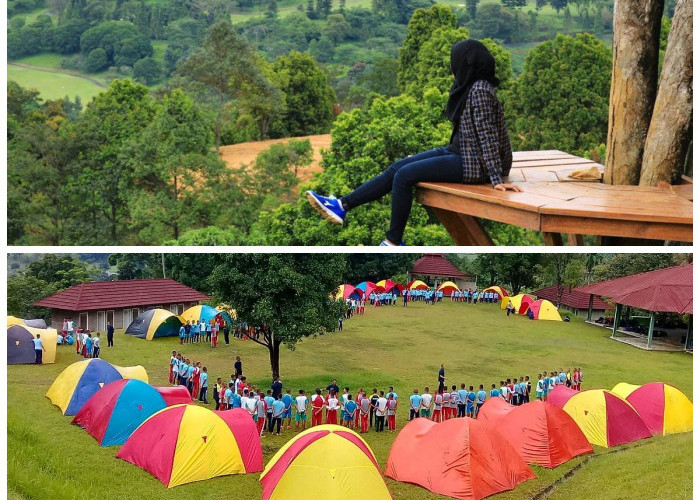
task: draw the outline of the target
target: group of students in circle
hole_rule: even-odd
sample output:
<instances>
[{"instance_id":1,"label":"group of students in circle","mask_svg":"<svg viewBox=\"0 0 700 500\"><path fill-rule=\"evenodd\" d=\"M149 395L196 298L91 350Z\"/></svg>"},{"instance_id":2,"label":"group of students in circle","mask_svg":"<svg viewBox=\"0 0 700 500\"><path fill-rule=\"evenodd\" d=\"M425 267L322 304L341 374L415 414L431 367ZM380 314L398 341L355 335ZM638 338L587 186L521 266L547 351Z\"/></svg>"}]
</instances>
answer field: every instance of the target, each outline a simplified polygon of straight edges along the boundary
<instances>
[{"instance_id":1,"label":"group of students in circle","mask_svg":"<svg viewBox=\"0 0 700 500\"><path fill-rule=\"evenodd\" d=\"M532 383L529 376L521 376L501 380L499 384L493 383L488 393L483 384L479 385L478 391L474 391L474 385L467 389L465 383L461 384L459 390L456 385L451 385L451 391L442 382L435 392L431 393L429 387L425 387L424 391L421 395L416 387L409 399L410 406L409 413L409 420L420 417L429 418L437 423L456 417L467 417L476 418L481 407L485 402L487 398L499 398L510 404L517 406L530 402L530 396L532 392ZM535 388L535 395L538 400L546 401L548 396L557 385L564 385L574 390L580 391L583 375L580 368L566 370L545 372L539 373Z\"/></svg>"}]
</instances>

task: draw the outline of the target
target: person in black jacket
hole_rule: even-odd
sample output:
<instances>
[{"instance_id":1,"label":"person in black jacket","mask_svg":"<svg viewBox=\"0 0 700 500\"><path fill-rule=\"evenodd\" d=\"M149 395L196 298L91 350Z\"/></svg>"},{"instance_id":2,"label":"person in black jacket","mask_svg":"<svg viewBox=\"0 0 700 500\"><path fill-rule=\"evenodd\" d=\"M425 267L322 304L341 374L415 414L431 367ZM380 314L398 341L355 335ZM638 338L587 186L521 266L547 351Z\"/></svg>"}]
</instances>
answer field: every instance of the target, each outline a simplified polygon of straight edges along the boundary
<instances>
[{"instance_id":1,"label":"person in black jacket","mask_svg":"<svg viewBox=\"0 0 700 500\"><path fill-rule=\"evenodd\" d=\"M113 347L114 345L113 339L114 337L114 328L110 321L107 324L107 333L108 347Z\"/></svg>"},{"instance_id":2,"label":"person in black jacket","mask_svg":"<svg viewBox=\"0 0 700 500\"><path fill-rule=\"evenodd\" d=\"M382 246L395 246L401 244L411 207L413 186L419 182L437 182L479 184L490 182L494 189L520 191L517 186L504 182L503 177L508 176L512 162L512 152L502 106L496 97L495 88L501 83L495 75L495 59L481 42L474 40L466 40L453 45L451 53L451 69L455 79L450 91L445 114L452 123L453 129L449 145L413 155L395 162L385 171L341 198L323 196L308 190L306 195L312 207L332 223L342 225L348 210L381 198L391 192L392 204L391 222Z\"/></svg>"}]
</instances>

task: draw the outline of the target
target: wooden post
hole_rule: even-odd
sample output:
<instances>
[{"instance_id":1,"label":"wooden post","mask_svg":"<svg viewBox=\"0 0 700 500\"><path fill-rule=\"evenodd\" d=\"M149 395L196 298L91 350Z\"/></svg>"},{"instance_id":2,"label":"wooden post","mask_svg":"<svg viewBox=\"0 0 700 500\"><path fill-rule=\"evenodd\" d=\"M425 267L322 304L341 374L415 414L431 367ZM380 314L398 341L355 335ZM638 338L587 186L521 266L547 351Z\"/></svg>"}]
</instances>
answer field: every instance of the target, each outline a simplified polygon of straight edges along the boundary
<instances>
[{"instance_id":1,"label":"wooden post","mask_svg":"<svg viewBox=\"0 0 700 500\"><path fill-rule=\"evenodd\" d=\"M590 294L588 312L587 321L590 322L592 321L593 304L594 300L594 295L592 294Z\"/></svg>"},{"instance_id":2,"label":"wooden post","mask_svg":"<svg viewBox=\"0 0 700 500\"><path fill-rule=\"evenodd\" d=\"M688 327L686 338L685 347L686 350L692 349L692 336L693 332L692 325L693 316L689 314Z\"/></svg>"},{"instance_id":3,"label":"wooden post","mask_svg":"<svg viewBox=\"0 0 700 500\"><path fill-rule=\"evenodd\" d=\"M647 349L651 349L652 345L654 327L655 323L655 312L651 312L649 327L648 334L647 345Z\"/></svg>"},{"instance_id":4,"label":"wooden post","mask_svg":"<svg viewBox=\"0 0 700 500\"><path fill-rule=\"evenodd\" d=\"M640 185L656 186L659 181L677 183L683 173L691 136L693 102L693 51L692 0L679 0L676 6L659 84L658 92L651 121L645 143L643 159L641 168Z\"/></svg>"},{"instance_id":5,"label":"wooden post","mask_svg":"<svg viewBox=\"0 0 700 500\"><path fill-rule=\"evenodd\" d=\"M616 335L617 330L619 326L620 317L621 315L622 305L620 304L616 304L614 314L614 320L612 337L614 338Z\"/></svg>"},{"instance_id":6,"label":"wooden post","mask_svg":"<svg viewBox=\"0 0 700 500\"><path fill-rule=\"evenodd\" d=\"M663 0L617 0L615 3L613 25L613 61L609 109L609 116L604 180L605 184L626 185L638 185L645 142L654 107L657 83L661 20L663 11Z\"/></svg>"}]
</instances>

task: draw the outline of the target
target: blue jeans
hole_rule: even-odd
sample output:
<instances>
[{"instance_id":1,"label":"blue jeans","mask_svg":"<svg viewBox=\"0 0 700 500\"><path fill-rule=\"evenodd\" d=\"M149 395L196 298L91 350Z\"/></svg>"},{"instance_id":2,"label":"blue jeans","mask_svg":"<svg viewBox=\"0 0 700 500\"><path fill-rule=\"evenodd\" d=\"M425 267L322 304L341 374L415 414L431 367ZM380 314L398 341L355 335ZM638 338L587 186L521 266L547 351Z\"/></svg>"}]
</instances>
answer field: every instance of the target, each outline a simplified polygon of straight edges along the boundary
<instances>
[{"instance_id":1,"label":"blue jeans","mask_svg":"<svg viewBox=\"0 0 700 500\"><path fill-rule=\"evenodd\" d=\"M377 200L390 192L392 193L392 215L389 229L386 233L386 237L391 243L401 244L412 204L414 185L420 182L440 182L459 183L463 182L463 169L460 155L448 150L446 146L419 153L395 162L388 167L384 172L359 187L348 195L343 197L341 201L347 210L351 209L371 201Z\"/></svg>"}]
</instances>

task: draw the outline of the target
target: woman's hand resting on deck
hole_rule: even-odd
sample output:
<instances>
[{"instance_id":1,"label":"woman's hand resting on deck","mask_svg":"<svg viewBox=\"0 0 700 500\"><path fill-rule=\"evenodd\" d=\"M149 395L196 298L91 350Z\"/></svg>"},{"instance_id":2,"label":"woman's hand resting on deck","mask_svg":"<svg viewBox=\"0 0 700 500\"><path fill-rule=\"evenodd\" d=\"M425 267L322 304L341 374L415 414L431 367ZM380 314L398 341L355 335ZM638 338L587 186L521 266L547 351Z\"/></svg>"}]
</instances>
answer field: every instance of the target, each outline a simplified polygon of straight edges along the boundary
<instances>
[{"instance_id":1,"label":"woman's hand resting on deck","mask_svg":"<svg viewBox=\"0 0 700 500\"><path fill-rule=\"evenodd\" d=\"M513 184L509 183L504 183L496 185L495 185L493 189L501 191L506 191L510 190L516 192L522 192L522 190L517 186Z\"/></svg>"}]
</instances>

